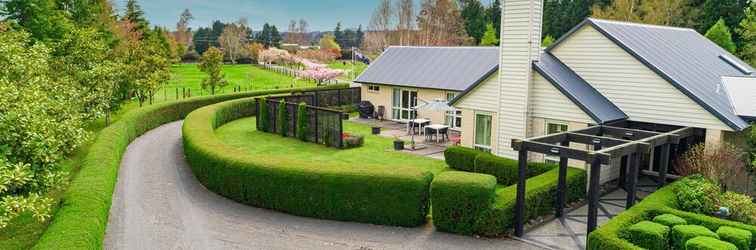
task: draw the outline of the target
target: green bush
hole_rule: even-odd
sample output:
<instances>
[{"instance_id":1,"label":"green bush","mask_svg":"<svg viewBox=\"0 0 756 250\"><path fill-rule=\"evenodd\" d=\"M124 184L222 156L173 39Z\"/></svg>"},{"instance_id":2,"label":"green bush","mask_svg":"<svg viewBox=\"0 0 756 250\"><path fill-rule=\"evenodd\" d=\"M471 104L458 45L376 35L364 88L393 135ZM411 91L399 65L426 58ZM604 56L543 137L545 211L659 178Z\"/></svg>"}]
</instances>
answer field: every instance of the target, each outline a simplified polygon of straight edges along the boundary
<instances>
[{"instance_id":1,"label":"green bush","mask_svg":"<svg viewBox=\"0 0 756 250\"><path fill-rule=\"evenodd\" d=\"M235 99L265 95L291 93L291 89L282 90L247 92L192 98L148 106L125 114L119 121L101 131L91 146L77 175L71 182L63 197L60 207L53 217L47 229L33 249L101 249L115 185L119 166L124 152L131 141L146 132L167 123L179 120L195 109L216 103ZM334 85L326 88L343 88L347 85ZM254 110L254 106L249 106L243 110ZM315 90L313 88L299 90Z\"/></svg>"},{"instance_id":2,"label":"green bush","mask_svg":"<svg viewBox=\"0 0 756 250\"><path fill-rule=\"evenodd\" d=\"M719 236L721 240L729 242L735 245L738 249L743 250L751 250L751 243L753 235L750 231L740 229L726 226L721 226L716 232L718 236Z\"/></svg>"},{"instance_id":3,"label":"green bush","mask_svg":"<svg viewBox=\"0 0 756 250\"><path fill-rule=\"evenodd\" d=\"M729 219L753 225L756 224L756 204L752 203L752 198L749 196L732 192L726 192L719 198L719 202L720 206L729 208L730 214Z\"/></svg>"},{"instance_id":4,"label":"green bush","mask_svg":"<svg viewBox=\"0 0 756 250\"><path fill-rule=\"evenodd\" d=\"M519 176L519 165L517 160L514 160L496 156L491 154L480 154L475 159L473 164L474 168L471 172L487 174L495 176L499 184L506 186L516 184ZM528 166L526 175L528 178L542 174L559 166L540 163L529 163Z\"/></svg>"},{"instance_id":5,"label":"green bush","mask_svg":"<svg viewBox=\"0 0 756 250\"><path fill-rule=\"evenodd\" d=\"M267 98L263 97L261 98L260 99L260 105L259 103L260 114L258 114L258 118L259 122L257 123L257 127L258 131L261 131L270 132L269 121L270 117L269 116L269 112L267 106Z\"/></svg>"},{"instance_id":6,"label":"green bush","mask_svg":"<svg viewBox=\"0 0 756 250\"><path fill-rule=\"evenodd\" d=\"M698 225L679 225L672 228L671 240L673 248L678 249L685 249L686 243L690 239L701 236L714 238L719 239L719 236L706 227Z\"/></svg>"},{"instance_id":7,"label":"green bush","mask_svg":"<svg viewBox=\"0 0 756 250\"><path fill-rule=\"evenodd\" d=\"M388 225L409 226L417 226L425 223L429 207L430 186L433 176L432 172L409 166L363 166L334 162L317 162L269 157L252 156L242 150L227 145L215 136L214 129L237 118L252 115L244 107L254 105L254 99L240 99L206 107L193 112L185 119L182 131L186 158L196 178L208 189L230 199L249 205L281 211L296 215L317 218Z\"/></svg>"},{"instance_id":8,"label":"green bush","mask_svg":"<svg viewBox=\"0 0 756 250\"><path fill-rule=\"evenodd\" d=\"M463 147L459 146L454 146L446 149L444 153L446 164L451 168L457 170L469 172L474 172L474 162L478 155L487 153L477 150L470 148Z\"/></svg>"},{"instance_id":9,"label":"green bush","mask_svg":"<svg viewBox=\"0 0 756 250\"><path fill-rule=\"evenodd\" d=\"M739 250L736 246L728 242L722 241L715 238L708 237L704 236L699 236L688 240L685 244L684 248L680 248L678 249L693 250Z\"/></svg>"},{"instance_id":10,"label":"green bush","mask_svg":"<svg viewBox=\"0 0 756 250\"><path fill-rule=\"evenodd\" d=\"M664 250L668 249L669 235L670 228L664 225L648 221L642 221L628 228L629 241L638 246L651 250Z\"/></svg>"},{"instance_id":11,"label":"green bush","mask_svg":"<svg viewBox=\"0 0 756 250\"><path fill-rule=\"evenodd\" d=\"M673 227L679 225L686 225L687 223L684 218L670 214L663 214L653 218L653 222L668 226L669 227Z\"/></svg>"},{"instance_id":12,"label":"green bush","mask_svg":"<svg viewBox=\"0 0 756 250\"><path fill-rule=\"evenodd\" d=\"M434 218L434 225L439 231L450 232L468 235L476 233L478 215L491 206L494 202L496 185L496 179L489 175L455 171L448 171L441 174L435 178L431 186L432 213Z\"/></svg>"},{"instance_id":13,"label":"green bush","mask_svg":"<svg viewBox=\"0 0 756 250\"><path fill-rule=\"evenodd\" d=\"M309 118L307 114L307 107L306 103L301 103L298 105L297 114L297 123L296 132L297 138L303 141L306 141L308 137L308 130L307 126L309 121Z\"/></svg>"},{"instance_id":14,"label":"green bush","mask_svg":"<svg viewBox=\"0 0 756 250\"><path fill-rule=\"evenodd\" d=\"M277 131L281 136L286 137L288 134L288 121L289 123L287 104L282 100L283 101L279 102L278 113L276 119Z\"/></svg>"},{"instance_id":15,"label":"green bush","mask_svg":"<svg viewBox=\"0 0 756 250\"><path fill-rule=\"evenodd\" d=\"M717 197L720 192L720 188L715 184L700 176L693 176L679 181L680 183L676 184L677 203L680 209L691 212L703 214L710 214L717 210L716 203Z\"/></svg>"}]
</instances>

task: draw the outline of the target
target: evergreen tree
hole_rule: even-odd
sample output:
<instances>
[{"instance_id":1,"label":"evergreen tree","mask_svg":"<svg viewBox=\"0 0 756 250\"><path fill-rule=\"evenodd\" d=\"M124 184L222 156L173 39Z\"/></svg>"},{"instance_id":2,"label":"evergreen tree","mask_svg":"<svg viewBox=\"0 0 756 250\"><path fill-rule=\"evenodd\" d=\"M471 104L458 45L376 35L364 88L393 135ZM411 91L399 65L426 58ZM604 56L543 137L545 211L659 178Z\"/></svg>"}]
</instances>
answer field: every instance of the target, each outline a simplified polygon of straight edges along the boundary
<instances>
[{"instance_id":1,"label":"evergreen tree","mask_svg":"<svg viewBox=\"0 0 756 250\"><path fill-rule=\"evenodd\" d=\"M270 36L271 46L276 47L280 47L281 41L283 40L282 36L275 25L271 25L270 28Z\"/></svg>"},{"instance_id":2,"label":"evergreen tree","mask_svg":"<svg viewBox=\"0 0 756 250\"><path fill-rule=\"evenodd\" d=\"M149 24L144 16L144 12L139 5L136 0L128 0L126 4L126 11L124 15L124 19L130 20L132 22L136 24L135 31L148 32Z\"/></svg>"},{"instance_id":3,"label":"evergreen tree","mask_svg":"<svg viewBox=\"0 0 756 250\"><path fill-rule=\"evenodd\" d=\"M742 44L740 47L739 56L748 63L754 67L756 64L756 2L752 2L750 7L746 11L745 18L741 22L738 29L738 33L741 38ZM756 143L754 147L756 150ZM756 129L752 130L756 132ZM753 137L756 139L756 136Z\"/></svg>"},{"instance_id":4,"label":"evergreen tree","mask_svg":"<svg viewBox=\"0 0 756 250\"><path fill-rule=\"evenodd\" d=\"M555 41L554 37L550 35L548 35L543 39L542 43L542 47L548 47L552 45Z\"/></svg>"},{"instance_id":5,"label":"evergreen tree","mask_svg":"<svg viewBox=\"0 0 756 250\"><path fill-rule=\"evenodd\" d=\"M461 15L464 20L465 29L468 35L474 39L476 44L480 44L483 36L486 31L486 11L484 7L479 0L464 0L463 3Z\"/></svg>"},{"instance_id":6,"label":"evergreen tree","mask_svg":"<svg viewBox=\"0 0 756 250\"><path fill-rule=\"evenodd\" d=\"M501 32L501 4L500 0L494 0L491 4L491 6L486 10L487 22L493 24L494 28L495 28L497 40L500 36Z\"/></svg>"},{"instance_id":7,"label":"evergreen tree","mask_svg":"<svg viewBox=\"0 0 756 250\"><path fill-rule=\"evenodd\" d=\"M362 29L362 25L359 25L357 30L356 33L355 47L362 47L362 45L364 41L364 33Z\"/></svg>"},{"instance_id":8,"label":"evergreen tree","mask_svg":"<svg viewBox=\"0 0 756 250\"><path fill-rule=\"evenodd\" d=\"M25 31L30 33L33 39L42 41L62 39L66 34L69 34L74 27L70 20L66 18L67 14L58 8L55 0L9 0L5 1L0 1L0 16L7 20L12 20Z\"/></svg>"},{"instance_id":9,"label":"evergreen tree","mask_svg":"<svg viewBox=\"0 0 756 250\"><path fill-rule=\"evenodd\" d=\"M496 36L496 33L495 28L493 24L490 24L486 25L486 30L481 40L480 46L495 46L499 44L499 40Z\"/></svg>"},{"instance_id":10,"label":"evergreen tree","mask_svg":"<svg viewBox=\"0 0 756 250\"><path fill-rule=\"evenodd\" d=\"M705 36L723 48L731 53L735 53L737 49L735 44L732 39L732 35L729 28L725 23L724 19L721 19L713 25L706 33Z\"/></svg>"},{"instance_id":11,"label":"evergreen tree","mask_svg":"<svg viewBox=\"0 0 756 250\"><path fill-rule=\"evenodd\" d=\"M210 46L210 42L213 41L211 32L212 33L210 29L205 27L201 27L194 33L193 40L195 51L200 55L205 53Z\"/></svg>"},{"instance_id":12,"label":"evergreen tree","mask_svg":"<svg viewBox=\"0 0 756 250\"><path fill-rule=\"evenodd\" d=\"M345 46L348 44L345 44L345 39L344 35L345 33L346 32L342 31L341 22L338 22L336 27L334 30L333 35L336 41L339 45L339 46L343 48L347 48L349 46Z\"/></svg>"},{"instance_id":13,"label":"evergreen tree","mask_svg":"<svg viewBox=\"0 0 756 250\"><path fill-rule=\"evenodd\" d=\"M704 31L713 26L722 18L727 26L728 27L737 27L740 23L740 22L744 17L745 12L744 11L749 1L747 0L706 0L700 8L702 12L700 19L701 19L700 23L698 27L698 31L703 33Z\"/></svg>"}]
</instances>

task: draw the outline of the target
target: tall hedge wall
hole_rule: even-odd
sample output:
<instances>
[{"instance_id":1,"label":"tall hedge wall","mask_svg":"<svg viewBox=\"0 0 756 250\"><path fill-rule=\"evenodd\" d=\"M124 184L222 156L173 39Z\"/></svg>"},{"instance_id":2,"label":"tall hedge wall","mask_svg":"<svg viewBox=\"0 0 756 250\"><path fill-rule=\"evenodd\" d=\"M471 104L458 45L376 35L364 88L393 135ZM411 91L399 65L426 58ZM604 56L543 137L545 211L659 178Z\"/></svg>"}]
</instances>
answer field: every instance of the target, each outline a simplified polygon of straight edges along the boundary
<instances>
[{"instance_id":1,"label":"tall hedge wall","mask_svg":"<svg viewBox=\"0 0 756 250\"><path fill-rule=\"evenodd\" d=\"M107 223L119 166L123 155L129 143L142 134L161 125L182 119L188 114L198 108L212 104L235 99L256 96L313 90L314 88L288 89L265 91L248 92L193 98L148 106L125 114L121 120L104 129L98 134L85 159L78 174L74 177L62 199L60 207L54 215L48 228L33 249L102 249L102 243ZM327 88L346 88L346 85L333 85Z\"/></svg>"},{"instance_id":2,"label":"tall hedge wall","mask_svg":"<svg viewBox=\"0 0 756 250\"><path fill-rule=\"evenodd\" d=\"M236 201L258 207L268 208L302 216L336 220L361 222L387 225L414 226L424 224L428 213L429 188L433 176L431 172L411 167L391 165L369 166L351 165L338 162L315 162L251 155L243 150L226 145L215 136L214 130L229 121L252 114L255 99L250 98L221 103L200 109L190 114L185 120L183 127L184 149L186 158L198 180L209 190Z\"/></svg>"}]
</instances>

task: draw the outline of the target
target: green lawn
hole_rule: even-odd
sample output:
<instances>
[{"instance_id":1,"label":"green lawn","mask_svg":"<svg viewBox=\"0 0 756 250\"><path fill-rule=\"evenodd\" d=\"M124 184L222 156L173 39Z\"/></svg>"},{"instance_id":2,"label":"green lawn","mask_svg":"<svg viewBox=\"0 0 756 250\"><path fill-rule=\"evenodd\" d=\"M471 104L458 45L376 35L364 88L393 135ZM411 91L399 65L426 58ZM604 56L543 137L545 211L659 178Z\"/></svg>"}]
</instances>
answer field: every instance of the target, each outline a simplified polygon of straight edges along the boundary
<instances>
[{"instance_id":1,"label":"green lawn","mask_svg":"<svg viewBox=\"0 0 756 250\"><path fill-rule=\"evenodd\" d=\"M425 157L393 151L393 139L378 136L370 135L371 127L350 122L344 122L344 130L348 133L365 135L365 144L361 147L345 150L326 147L318 144L303 142L293 138L287 138L274 134L256 131L255 118L244 118L229 123L217 129L216 134L221 140L229 145L247 150L251 154L278 157L311 162L338 162L351 164L355 166L387 165L410 166L429 170L435 174L447 170L446 162Z\"/></svg>"},{"instance_id":2,"label":"green lawn","mask_svg":"<svg viewBox=\"0 0 756 250\"><path fill-rule=\"evenodd\" d=\"M354 79L362 73L369 66L361 62L355 62L353 67L351 60L341 60L328 64L328 67L334 69L340 69L345 71L345 75L340 78L342 80L346 80L350 81Z\"/></svg>"}]
</instances>

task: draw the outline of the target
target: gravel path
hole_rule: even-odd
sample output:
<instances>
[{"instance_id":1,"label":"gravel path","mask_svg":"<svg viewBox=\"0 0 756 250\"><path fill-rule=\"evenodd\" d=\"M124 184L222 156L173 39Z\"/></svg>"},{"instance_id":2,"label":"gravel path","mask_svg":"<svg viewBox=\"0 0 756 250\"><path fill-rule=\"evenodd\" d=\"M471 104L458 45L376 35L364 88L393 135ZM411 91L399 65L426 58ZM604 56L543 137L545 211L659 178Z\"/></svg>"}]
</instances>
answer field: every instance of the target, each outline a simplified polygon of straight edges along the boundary
<instances>
[{"instance_id":1,"label":"gravel path","mask_svg":"<svg viewBox=\"0 0 756 250\"><path fill-rule=\"evenodd\" d=\"M151 131L134 141L129 147L122 161L104 243L106 249L540 249L524 242L508 239L481 239L436 232L430 224L419 228L403 228L305 218L239 204L208 191L195 179L183 157L181 137L181 122L174 122Z\"/></svg>"}]
</instances>

